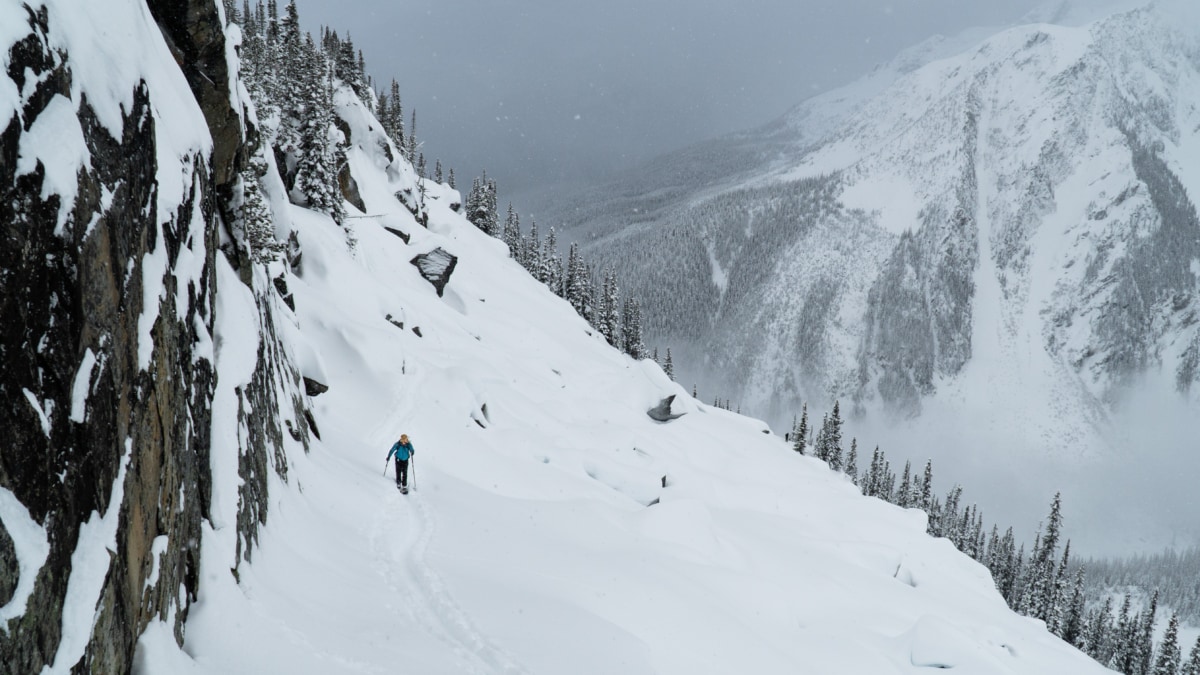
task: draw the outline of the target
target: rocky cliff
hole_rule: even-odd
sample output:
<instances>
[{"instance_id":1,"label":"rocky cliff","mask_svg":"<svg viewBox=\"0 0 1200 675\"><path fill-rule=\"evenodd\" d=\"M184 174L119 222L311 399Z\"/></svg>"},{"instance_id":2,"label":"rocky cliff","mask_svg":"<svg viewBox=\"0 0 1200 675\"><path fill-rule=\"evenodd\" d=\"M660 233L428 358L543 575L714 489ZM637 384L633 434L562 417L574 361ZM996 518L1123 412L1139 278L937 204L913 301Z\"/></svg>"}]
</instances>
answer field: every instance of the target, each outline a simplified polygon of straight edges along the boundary
<instances>
[{"instance_id":1,"label":"rocky cliff","mask_svg":"<svg viewBox=\"0 0 1200 675\"><path fill-rule=\"evenodd\" d=\"M154 0L148 3L60 3L47 0L4 9L0 38L6 70L0 79L0 308L0 427L6 431L0 471L0 673L67 672L129 673L138 637L151 620L168 621L181 642L185 621L199 589L201 532L212 519L212 401L217 389L219 344L215 345L218 260L241 270L241 281L257 300L264 328L253 377L231 393L239 408L237 447L215 451L236 454L242 479L238 540L251 544L266 515L267 473L286 476L282 419L288 418L295 442L305 444L310 429L298 373L279 346L272 321L282 305L264 273L255 274L236 237L230 235L251 135L236 87L236 63L219 6L206 0Z\"/></svg>"}]
</instances>

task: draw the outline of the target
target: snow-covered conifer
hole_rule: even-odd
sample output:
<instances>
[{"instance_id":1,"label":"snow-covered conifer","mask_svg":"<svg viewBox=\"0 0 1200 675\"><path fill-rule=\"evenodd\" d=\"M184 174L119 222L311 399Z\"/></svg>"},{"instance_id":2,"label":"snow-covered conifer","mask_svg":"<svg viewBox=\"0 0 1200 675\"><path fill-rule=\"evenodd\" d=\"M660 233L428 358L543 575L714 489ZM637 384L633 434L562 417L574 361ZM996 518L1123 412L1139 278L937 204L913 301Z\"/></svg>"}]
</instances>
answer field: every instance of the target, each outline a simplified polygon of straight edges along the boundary
<instances>
[{"instance_id":1,"label":"snow-covered conifer","mask_svg":"<svg viewBox=\"0 0 1200 675\"><path fill-rule=\"evenodd\" d=\"M1151 671L1152 675L1178 675L1182 660L1182 656L1178 638L1179 622L1179 613L1174 613L1169 621L1168 626L1159 647L1158 656Z\"/></svg>"},{"instance_id":2,"label":"snow-covered conifer","mask_svg":"<svg viewBox=\"0 0 1200 675\"><path fill-rule=\"evenodd\" d=\"M545 282L546 272L542 255L542 246L536 221L531 221L530 229L528 235L522 237L522 258L524 266L533 277L540 282Z\"/></svg>"},{"instance_id":3,"label":"snow-covered conifer","mask_svg":"<svg viewBox=\"0 0 1200 675\"><path fill-rule=\"evenodd\" d=\"M1188 659L1181 669L1180 675L1200 675L1200 637L1198 637L1191 651Z\"/></svg>"},{"instance_id":4,"label":"snow-covered conifer","mask_svg":"<svg viewBox=\"0 0 1200 675\"><path fill-rule=\"evenodd\" d=\"M520 239L520 226L519 217L510 201L508 205L506 218L504 223L502 239L508 245L510 257L514 259L519 263L523 263L523 254Z\"/></svg>"},{"instance_id":5,"label":"snow-covered conifer","mask_svg":"<svg viewBox=\"0 0 1200 675\"><path fill-rule=\"evenodd\" d=\"M801 416L794 430L793 451L804 455L808 432L807 404L805 401L802 405Z\"/></svg>"},{"instance_id":6,"label":"snow-covered conifer","mask_svg":"<svg viewBox=\"0 0 1200 675\"><path fill-rule=\"evenodd\" d=\"M640 304L635 298L625 297L622 315L622 325L621 334L625 353L638 360L645 358L645 346L643 342L641 326L641 315ZM693 399L697 393L694 384L693 391Z\"/></svg>"},{"instance_id":7,"label":"snow-covered conifer","mask_svg":"<svg viewBox=\"0 0 1200 675\"><path fill-rule=\"evenodd\" d=\"M417 141L416 134L417 125L416 120L416 112L415 109L411 111L410 123L407 130L407 140L406 157L411 162L415 161L418 151L419 145Z\"/></svg>"},{"instance_id":8,"label":"snow-covered conifer","mask_svg":"<svg viewBox=\"0 0 1200 675\"><path fill-rule=\"evenodd\" d=\"M903 508L909 507L909 496L911 492L911 461L906 461L902 474L899 491L897 498L897 505Z\"/></svg>"},{"instance_id":9,"label":"snow-covered conifer","mask_svg":"<svg viewBox=\"0 0 1200 675\"><path fill-rule=\"evenodd\" d=\"M798 440L799 445L794 447L799 453L804 454L805 445L807 444L810 430L807 412L807 401L802 404L802 409L798 429Z\"/></svg>"},{"instance_id":10,"label":"snow-covered conifer","mask_svg":"<svg viewBox=\"0 0 1200 675\"><path fill-rule=\"evenodd\" d=\"M859 482L857 460L857 443L856 438L852 438L851 445L846 459L844 472L850 477L852 481L856 486Z\"/></svg>"},{"instance_id":11,"label":"snow-covered conifer","mask_svg":"<svg viewBox=\"0 0 1200 675\"><path fill-rule=\"evenodd\" d=\"M920 508L928 511L930 507L933 496L932 477L932 463L930 458L926 464L920 487Z\"/></svg>"}]
</instances>

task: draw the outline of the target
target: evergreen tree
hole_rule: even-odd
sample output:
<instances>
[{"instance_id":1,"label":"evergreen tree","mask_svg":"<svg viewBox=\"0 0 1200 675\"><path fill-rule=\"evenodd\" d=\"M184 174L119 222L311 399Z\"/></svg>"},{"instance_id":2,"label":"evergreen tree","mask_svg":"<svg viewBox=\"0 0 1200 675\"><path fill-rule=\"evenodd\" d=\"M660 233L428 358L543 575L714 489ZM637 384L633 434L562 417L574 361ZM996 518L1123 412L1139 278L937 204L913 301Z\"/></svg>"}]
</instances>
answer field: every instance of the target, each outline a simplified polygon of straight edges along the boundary
<instances>
[{"instance_id":1,"label":"evergreen tree","mask_svg":"<svg viewBox=\"0 0 1200 675\"><path fill-rule=\"evenodd\" d=\"M268 163L260 153L256 152L250 159L248 168L240 173L242 183L243 197L240 211L242 231L252 259L258 263L265 263L278 258L285 246L275 238L273 217L263 191L261 180L268 172Z\"/></svg>"},{"instance_id":2,"label":"evergreen tree","mask_svg":"<svg viewBox=\"0 0 1200 675\"><path fill-rule=\"evenodd\" d=\"M637 300L631 297L627 297L624 302L621 332L624 352L633 358L639 360L645 358L645 346L643 342L641 327L641 315L640 306ZM692 394L695 399L697 393L694 385Z\"/></svg>"},{"instance_id":3,"label":"evergreen tree","mask_svg":"<svg viewBox=\"0 0 1200 675\"><path fill-rule=\"evenodd\" d=\"M1056 493L1040 541L1035 542L1035 549L1029 564L1030 582L1027 587L1027 599L1023 613L1044 621L1051 626L1054 622L1053 614L1056 606L1056 589L1057 577L1055 563L1056 550L1061 531L1062 520L1061 509L1061 493Z\"/></svg>"},{"instance_id":4,"label":"evergreen tree","mask_svg":"<svg viewBox=\"0 0 1200 675\"><path fill-rule=\"evenodd\" d=\"M482 177L474 179L471 190L466 201L466 215L469 221L487 235L503 237L503 232L498 231L498 219L495 207L496 190L494 181L489 181L485 170Z\"/></svg>"},{"instance_id":5,"label":"evergreen tree","mask_svg":"<svg viewBox=\"0 0 1200 675\"><path fill-rule=\"evenodd\" d=\"M1178 675L1182 659L1181 649L1178 640L1179 617L1178 613L1174 613L1169 621L1167 629L1159 648L1158 657L1151 672L1155 675Z\"/></svg>"},{"instance_id":6,"label":"evergreen tree","mask_svg":"<svg viewBox=\"0 0 1200 675\"><path fill-rule=\"evenodd\" d=\"M1012 567L1012 576L1011 589L1010 593L1006 596L1010 607L1015 610L1018 610L1020 600L1024 592L1023 586L1025 577L1025 546L1022 542L1018 548Z\"/></svg>"},{"instance_id":7,"label":"evergreen tree","mask_svg":"<svg viewBox=\"0 0 1200 675\"><path fill-rule=\"evenodd\" d=\"M453 167L449 171L447 178L447 185L452 189L456 189L455 173Z\"/></svg>"},{"instance_id":8,"label":"evergreen tree","mask_svg":"<svg viewBox=\"0 0 1200 675\"><path fill-rule=\"evenodd\" d=\"M1047 624L1049 630L1062 638L1066 616L1067 607L1065 599L1068 568L1070 556L1070 541L1067 540L1062 558L1055 572L1053 583L1049 600L1049 606Z\"/></svg>"},{"instance_id":9,"label":"evergreen tree","mask_svg":"<svg viewBox=\"0 0 1200 675\"><path fill-rule=\"evenodd\" d=\"M843 471L843 450L840 443L835 444L831 442L829 448L829 457L828 464L830 469L834 471Z\"/></svg>"},{"instance_id":10,"label":"evergreen tree","mask_svg":"<svg viewBox=\"0 0 1200 675\"><path fill-rule=\"evenodd\" d=\"M440 159L435 160L434 179L435 183L442 184L444 181L443 168Z\"/></svg>"},{"instance_id":11,"label":"evergreen tree","mask_svg":"<svg viewBox=\"0 0 1200 675\"><path fill-rule=\"evenodd\" d=\"M1152 664L1153 652L1153 636L1159 598L1159 593L1157 589L1152 595L1149 607L1143 614L1134 634L1135 650L1135 658L1134 665L1138 673L1144 674L1149 672Z\"/></svg>"},{"instance_id":12,"label":"evergreen tree","mask_svg":"<svg viewBox=\"0 0 1200 675\"><path fill-rule=\"evenodd\" d=\"M932 464L930 458L926 464L920 487L920 508L929 511L933 495L932 480Z\"/></svg>"},{"instance_id":13,"label":"evergreen tree","mask_svg":"<svg viewBox=\"0 0 1200 675\"><path fill-rule=\"evenodd\" d=\"M411 121L408 128L407 139L406 157L411 162L415 161L419 145L416 138L416 114L415 109L411 112Z\"/></svg>"},{"instance_id":14,"label":"evergreen tree","mask_svg":"<svg viewBox=\"0 0 1200 675\"><path fill-rule=\"evenodd\" d=\"M1106 598L1102 607L1089 615L1089 619L1084 640L1084 649L1092 658L1101 663L1107 663L1112 656L1109 636L1112 629L1112 616L1113 604L1111 596Z\"/></svg>"},{"instance_id":15,"label":"evergreen tree","mask_svg":"<svg viewBox=\"0 0 1200 675\"><path fill-rule=\"evenodd\" d=\"M280 35L280 24L278 16L277 4L276 0L268 0L267 6L268 24L268 28L267 37L269 41L274 42L278 40Z\"/></svg>"},{"instance_id":16,"label":"evergreen tree","mask_svg":"<svg viewBox=\"0 0 1200 675\"><path fill-rule=\"evenodd\" d=\"M1084 586L1086 574L1086 566L1080 566L1076 571L1071 595L1067 603L1060 636L1068 643L1081 648L1085 646L1084 632L1086 627L1084 619L1086 600Z\"/></svg>"},{"instance_id":17,"label":"evergreen tree","mask_svg":"<svg viewBox=\"0 0 1200 675\"><path fill-rule=\"evenodd\" d=\"M1200 637L1198 637L1191 651L1188 659L1182 668L1181 675L1200 675Z\"/></svg>"},{"instance_id":18,"label":"evergreen tree","mask_svg":"<svg viewBox=\"0 0 1200 675\"><path fill-rule=\"evenodd\" d=\"M306 44L301 32L295 0L290 0L285 9L285 16L278 23L278 39L272 42L272 54L268 67L274 70L274 85L267 93L269 98L278 102L278 106L283 115L277 134L276 145L286 152L293 152L301 145L303 130L318 112L310 109L323 76L317 63L323 64L325 60Z\"/></svg>"},{"instance_id":19,"label":"evergreen tree","mask_svg":"<svg viewBox=\"0 0 1200 675\"><path fill-rule=\"evenodd\" d=\"M858 486L859 480L858 476L857 455L857 443L856 438L852 438L850 449L847 456L845 467L845 472L851 479L852 483Z\"/></svg>"},{"instance_id":20,"label":"evergreen tree","mask_svg":"<svg viewBox=\"0 0 1200 675\"><path fill-rule=\"evenodd\" d=\"M831 461L831 467L835 470L840 470L841 466L841 460L843 451L842 446L842 420L840 416L840 404L836 399L829 420L829 429L827 433L827 461Z\"/></svg>"},{"instance_id":21,"label":"evergreen tree","mask_svg":"<svg viewBox=\"0 0 1200 675\"><path fill-rule=\"evenodd\" d=\"M814 446L815 455L818 459L828 462L829 454L828 432L829 426L829 415L825 412L820 429L817 433L816 440Z\"/></svg>"},{"instance_id":22,"label":"evergreen tree","mask_svg":"<svg viewBox=\"0 0 1200 675\"><path fill-rule=\"evenodd\" d=\"M523 260L526 268L533 277L540 282L545 283L546 279L546 271L542 251L542 245L536 221L531 221L529 235L523 238Z\"/></svg>"},{"instance_id":23,"label":"evergreen tree","mask_svg":"<svg viewBox=\"0 0 1200 675\"><path fill-rule=\"evenodd\" d=\"M1109 663L1112 668L1127 675L1132 675L1134 671L1137 651L1136 642L1137 622L1135 618L1130 615L1131 605L1131 595L1127 592L1124 597L1122 606L1115 629L1113 653Z\"/></svg>"},{"instance_id":24,"label":"evergreen tree","mask_svg":"<svg viewBox=\"0 0 1200 675\"><path fill-rule=\"evenodd\" d=\"M793 443L793 450L800 454L804 454L808 431L807 404L805 401L802 405L802 410L799 422L795 427Z\"/></svg>"},{"instance_id":25,"label":"evergreen tree","mask_svg":"<svg viewBox=\"0 0 1200 675\"><path fill-rule=\"evenodd\" d=\"M665 360L663 366L663 370L669 379L674 380L674 369L671 350L669 346L666 352Z\"/></svg>"},{"instance_id":26,"label":"evergreen tree","mask_svg":"<svg viewBox=\"0 0 1200 675\"><path fill-rule=\"evenodd\" d=\"M563 296L563 282L564 272L561 257L558 252L555 227L551 227L544 243L542 256L546 266L546 275L544 282L551 290L560 296ZM641 334L639 325L639 339Z\"/></svg>"},{"instance_id":27,"label":"evergreen tree","mask_svg":"<svg viewBox=\"0 0 1200 675\"><path fill-rule=\"evenodd\" d=\"M903 508L909 507L909 496L911 492L911 462L907 460L902 473L899 492L897 500L897 505Z\"/></svg>"},{"instance_id":28,"label":"evergreen tree","mask_svg":"<svg viewBox=\"0 0 1200 675\"><path fill-rule=\"evenodd\" d=\"M349 86L360 99L367 99L365 86L354 46L351 38L348 33L346 39L341 41L334 40L336 51L334 63L334 75L340 80Z\"/></svg>"},{"instance_id":29,"label":"evergreen tree","mask_svg":"<svg viewBox=\"0 0 1200 675\"><path fill-rule=\"evenodd\" d=\"M301 203L313 210L330 215L340 225L345 214L337 178L338 150L331 139L333 106L331 73L327 70L325 59L308 35L305 44L305 100L301 110L302 128L295 179L295 189L301 196ZM289 4L289 15L293 12L294 2Z\"/></svg>"},{"instance_id":30,"label":"evergreen tree","mask_svg":"<svg viewBox=\"0 0 1200 675\"><path fill-rule=\"evenodd\" d=\"M873 452L871 463L867 472L867 477L864 482L865 486L864 493L869 496L877 497L881 496L883 479L882 475L883 471L883 455L878 444Z\"/></svg>"},{"instance_id":31,"label":"evergreen tree","mask_svg":"<svg viewBox=\"0 0 1200 675\"><path fill-rule=\"evenodd\" d=\"M610 267L606 267L603 272L603 277L601 297L599 302L597 328L611 346L620 346L620 318L619 314L620 300L619 290L615 274Z\"/></svg>"},{"instance_id":32,"label":"evergreen tree","mask_svg":"<svg viewBox=\"0 0 1200 675\"><path fill-rule=\"evenodd\" d=\"M502 239L508 245L510 257L514 259L519 263L523 263L522 249L520 242L520 228L519 217L515 211L513 206L510 201L507 209L507 213L503 229Z\"/></svg>"},{"instance_id":33,"label":"evergreen tree","mask_svg":"<svg viewBox=\"0 0 1200 675\"><path fill-rule=\"evenodd\" d=\"M400 95L399 86L396 80L392 79L389 92L387 113L382 115L381 121L387 134L402 152L406 152L406 144L404 133L403 109Z\"/></svg>"},{"instance_id":34,"label":"evergreen tree","mask_svg":"<svg viewBox=\"0 0 1200 675\"><path fill-rule=\"evenodd\" d=\"M566 276L564 287L564 297L575 309L578 314L586 319L590 319L591 309L591 282L586 263L582 260L576 243L572 243L569 249Z\"/></svg>"}]
</instances>

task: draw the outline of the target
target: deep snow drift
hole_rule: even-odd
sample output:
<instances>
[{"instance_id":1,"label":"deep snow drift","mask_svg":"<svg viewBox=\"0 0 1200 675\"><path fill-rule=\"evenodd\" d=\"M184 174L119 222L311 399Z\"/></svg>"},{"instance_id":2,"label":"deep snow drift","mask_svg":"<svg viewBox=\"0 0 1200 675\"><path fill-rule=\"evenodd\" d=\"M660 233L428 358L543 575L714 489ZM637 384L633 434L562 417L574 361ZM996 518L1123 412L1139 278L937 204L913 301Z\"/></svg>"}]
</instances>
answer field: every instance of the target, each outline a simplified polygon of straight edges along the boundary
<instances>
[{"instance_id":1,"label":"deep snow drift","mask_svg":"<svg viewBox=\"0 0 1200 675\"><path fill-rule=\"evenodd\" d=\"M297 275L288 279L296 310L275 306L285 339L305 373L331 387L314 401L322 438L307 455L293 445L285 482L272 475L270 511L251 561L230 574L236 532L221 516L236 511L228 448L214 446L214 525L203 538L200 596L189 614L185 646L177 649L166 623L152 625L139 645L139 673L460 673L464 672L593 673L904 673L952 667L975 673L1099 673L1105 670L1045 631L1042 624L1009 612L984 568L925 533L925 515L863 497L844 476L792 451L764 423L700 405L649 361L636 362L612 349L575 313L509 259L504 244L481 233L450 207L461 197L443 185L426 185L429 228L422 228L392 194L412 186L411 166L384 159L369 116L343 96L341 114L352 129L350 160L368 212L351 214L346 232L327 218L293 206L280 219L281 234L295 230L303 252ZM233 387L252 365L257 320L247 292L229 268L218 273L218 389ZM416 446L412 494L401 496L383 465L387 448L404 431ZM441 298L410 260L439 246L459 259ZM670 393L683 417L663 425L645 412ZM230 409L214 401L214 443L228 442Z\"/></svg>"}]
</instances>

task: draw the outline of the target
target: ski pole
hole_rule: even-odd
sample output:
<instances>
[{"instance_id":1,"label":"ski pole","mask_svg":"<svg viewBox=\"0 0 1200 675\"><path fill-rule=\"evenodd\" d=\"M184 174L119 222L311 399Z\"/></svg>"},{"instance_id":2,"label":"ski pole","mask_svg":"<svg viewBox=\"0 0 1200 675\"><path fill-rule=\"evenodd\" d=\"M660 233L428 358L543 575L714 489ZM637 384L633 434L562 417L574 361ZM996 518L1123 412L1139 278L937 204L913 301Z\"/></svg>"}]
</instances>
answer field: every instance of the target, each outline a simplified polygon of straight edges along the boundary
<instances>
[{"instance_id":1,"label":"ski pole","mask_svg":"<svg viewBox=\"0 0 1200 675\"><path fill-rule=\"evenodd\" d=\"M413 489L415 492L417 485L417 481L415 463L415 452L412 456L413 483Z\"/></svg>"},{"instance_id":2,"label":"ski pole","mask_svg":"<svg viewBox=\"0 0 1200 675\"><path fill-rule=\"evenodd\" d=\"M386 476L386 473L388 465L390 461L390 457L386 459L385 460L385 467L383 471L383 476Z\"/></svg>"}]
</instances>

